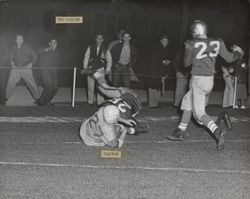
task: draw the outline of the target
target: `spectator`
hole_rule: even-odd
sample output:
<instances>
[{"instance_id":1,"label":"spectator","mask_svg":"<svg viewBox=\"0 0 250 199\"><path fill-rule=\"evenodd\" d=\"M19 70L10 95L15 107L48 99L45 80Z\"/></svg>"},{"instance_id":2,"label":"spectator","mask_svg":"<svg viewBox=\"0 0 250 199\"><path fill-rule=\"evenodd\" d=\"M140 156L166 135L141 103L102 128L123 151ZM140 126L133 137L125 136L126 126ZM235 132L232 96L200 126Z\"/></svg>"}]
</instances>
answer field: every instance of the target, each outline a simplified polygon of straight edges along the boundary
<instances>
[{"instance_id":1,"label":"spectator","mask_svg":"<svg viewBox=\"0 0 250 199\"><path fill-rule=\"evenodd\" d=\"M32 72L32 67L36 61L37 59L37 55L35 51L28 45L24 43L24 39L23 35L17 33L16 38L16 45L12 47L11 51L10 52L10 63L12 68L10 72L8 83L7 82L6 95L7 99L9 99L12 94L14 88L19 81L23 78L30 90L32 95L35 100L35 103L37 103L37 99L40 97L39 91Z\"/></svg>"},{"instance_id":2,"label":"spectator","mask_svg":"<svg viewBox=\"0 0 250 199\"><path fill-rule=\"evenodd\" d=\"M183 63L184 59L184 54L185 50L184 46L182 46L175 59L174 64L176 72L176 85L174 103L174 107L179 107L180 104L183 97L186 93L187 92L188 84L189 69L185 68Z\"/></svg>"},{"instance_id":3,"label":"spectator","mask_svg":"<svg viewBox=\"0 0 250 199\"><path fill-rule=\"evenodd\" d=\"M233 70L232 68L228 68L224 66L220 67L222 68L223 74L223 78L225 82L225 88L223 94L223 102L222 107L225 108L231 108L233 107L234 91L234 78L232 74Z\"/></svg>"},{"instance_id":4,"label":"spectator","mask_svg":"<svg viewBox=\"0 0 250 199\"><path fill-rule=\"evenodd\" d=\"M169 48L168 46L169 42L168 37L164 35L165 36L162 36L160 41L157 45L153 47L151 62L149 69L149 75L153 77L148 78L148 83L149 103L149 107L153 108L157 108L158 107L161 95L161 89L163 81L165 81L165 77L167 73L167 68L171 62L169 58Z\"/></svg>"},{"instance_id":5,"label":"spectator","mask_svg":"<svg viewBox=\"0 0 250 199\"><path fill-rule=\"evenodd\" d=\"M248 59L249 57L248 62L248 107L250 107L250 47L249 49L249 54Z\"/></svg>"},{"instance_id":6,"label":"spectator","mask_svg":"<svg viewBox=\"0 0 250 199\"><path fill-rule=\"evenodd\" d=\"M236 75L237 81L236 104L236 108L246 109L247 97L247 74L248 68L245 61L243 57L242 57L234 63L235 73L235 77Z\"/></svg>"},{"instance_id":7,"label":"spectator","mask_svg":"<svg viewBox=\"0 0 250 199\"><path fill-rule=\"evenodd\" d=\"M49 46L40 50L39 51L40 55L39 66L41 69L41 75L44 88L43 92L39 99L37 103L39 105L51 105L51 101L56 94L58 90L58 70L56 69L46 69L42 67L58 67L59 65L60 60L60 56L59 52L57 48L57 40L53 39L49 41Z\"/></svg>"},{"instance_id":8,"label":"spectator","mask_svg":"<svg viewBox=\"0 0 250 199\"><path fill-rule=\"evenodd\" d=\"M91 44L87 49L85 55L83 64L83 68L86 69L88 68L97 71L99 70L102 71L105 69L105 73L108 74L111 72L112 59L110 53L107 49L107 47L103 44L104 40L103 35L99 34L97 34L95 40L95 44ZM93 104L94 98L95 79L90 75L87 76L88 92L88 104ZM97 95L97 104L100 105L104 100L103 96L98 92Z\"/></svg>"},{"instance_id":9,"label":"spectator","mask_svg":"<svg viewBox=\"0 0 250 199\"><path fill-rule=\"evenodd\" d=\"M132 39L129 33L127 33L127 32L123 34L123 42L121 43L116 44L111 50L112 60L113 66L112 64L113 78L113 85L116 87L125 87L129 88L130 86L130 74L134 65L135 65L137 56L136 55L136 50L134 46L130 43L131 39Z\"/></svg>"},{"instance_id":10,"label":"spectator","mask_svg":"<svg viewBox=\"0 0 250 199\"><path fill-rule=\"evenodd\" d=\"M6 78L7 74L7 70L5 69L0 69L0 103L1 105L5 105L7 99L6 98L6 92L5 94L7 80ZM6 40L4 37L0 36L0 67L5 67L7 66L8 54L8 48Z\"/></svg>"}]
</instances>

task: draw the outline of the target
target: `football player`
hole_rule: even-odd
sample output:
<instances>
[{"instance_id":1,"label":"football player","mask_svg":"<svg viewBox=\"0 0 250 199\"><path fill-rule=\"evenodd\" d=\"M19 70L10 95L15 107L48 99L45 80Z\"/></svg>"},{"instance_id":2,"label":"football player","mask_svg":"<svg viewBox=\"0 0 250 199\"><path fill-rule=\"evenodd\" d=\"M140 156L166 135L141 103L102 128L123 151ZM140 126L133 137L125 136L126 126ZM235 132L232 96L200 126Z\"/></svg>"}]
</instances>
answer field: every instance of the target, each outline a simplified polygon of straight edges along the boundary
<instances>
[{"instance_id":1,"label":"football player","mask_svg":"<svg viewBox=\"0 0 250 199\"><path fill-rule=\"evenodd\" d=\"M205 110L208 101L208 97L213 88L214 80L215 66L215 62L218 55L219 55L228 62L232 62L240 58L240 55L244 54L241 48L235 45L232 52L229 52L226 48L224 43L222 39L218 38L207 38L207 28L205 23L201 20L197 20L192 23L191 28L191 33L194 39L188 40L185 44L184 66L187 67L192 66L191 71L190 89L182 99L181 109L183 110L183 114L180 122L177 128L172 135L167 137L167 139L175 141L182 141L184 138L185 132L192 115L192 114L198 123L207 127L215 137L217 144L217 150L223 150L224 146L224 136L226 132L218 126L220 120L224 119L225 123L228 128L231 128L231 124L227 113L220 113L218 119L216 120L207 114Z\"/></svg>"},{"instance_id":2,"label":"football player","mask_svg":"<svg viewBox=\"0 0 250 199\"><path fill-rule=\"evenodd\" d=\"M135 118L141 109L141 102L134 93L126 93L118 97L107 101L102 104L94 115L88 119L83 122L80 129L80 136L84 143L88 146L104 146L106 145L113 148L122 146L125 138L126 134L135 134L138 123Z\"/></svg>"},{"instance_id":3,"label":"football player","mask_svg":"<svg viewBox=\"0 0 250 199\"><path fill-rule=\"evenodd\" d=\"M105 77L106 74L104 69L103 68L96 70L89 68L86 69L83 69L81 72L81 74L91 75L95 80L97 83L97 87L100 92L105 96L109 98L113 98L118 97L122 94L126 92L131 89L120 87L119 88L108 85L106 80Z\"/></svg>"}]
</instances>

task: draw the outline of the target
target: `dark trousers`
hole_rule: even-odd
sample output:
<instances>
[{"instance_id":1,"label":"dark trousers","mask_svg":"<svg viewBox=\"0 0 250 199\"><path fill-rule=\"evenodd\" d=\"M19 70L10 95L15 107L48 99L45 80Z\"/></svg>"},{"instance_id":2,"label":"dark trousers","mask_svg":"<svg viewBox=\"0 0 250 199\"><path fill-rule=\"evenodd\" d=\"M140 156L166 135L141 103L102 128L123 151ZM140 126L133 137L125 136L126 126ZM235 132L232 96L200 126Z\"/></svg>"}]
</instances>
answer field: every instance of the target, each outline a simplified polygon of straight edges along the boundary
<instances>
[{"instance_id":1,"label":"dark trousers","mask_svg":"<svg viewBox=\"0 0 250 199\"><path fill-rule=\"evenodd\" d=\"M8 74L8 70L4 69L0 69L0 104L5 104L7 100L6 95L6 89Z\"/></svg>"},{"instance_id":2,"label":"dark trousers","mask_svg":"<svg viewBox=\"0 0 250 199\"><path fill-rule=\"evenodd\" d=\"M127 64L126 66L124 65L118 64L113 67L113 86L118 87L124 87L129 88L130 86L130 72L129 67Z\"/></svg>"},{"instance_id":3,"label":"dark trousers","mask_svg":"<svg viewBox=\"0 0 250 199\"><path fill-rule=\"evenodd\" d=\"M56 94L58 90L58 81L57 70L47 70L45 69L41 71L41 75L44 87L43 93L42 94L37 104L44 105L50 102Z\"/></svg>"}]
</instances>

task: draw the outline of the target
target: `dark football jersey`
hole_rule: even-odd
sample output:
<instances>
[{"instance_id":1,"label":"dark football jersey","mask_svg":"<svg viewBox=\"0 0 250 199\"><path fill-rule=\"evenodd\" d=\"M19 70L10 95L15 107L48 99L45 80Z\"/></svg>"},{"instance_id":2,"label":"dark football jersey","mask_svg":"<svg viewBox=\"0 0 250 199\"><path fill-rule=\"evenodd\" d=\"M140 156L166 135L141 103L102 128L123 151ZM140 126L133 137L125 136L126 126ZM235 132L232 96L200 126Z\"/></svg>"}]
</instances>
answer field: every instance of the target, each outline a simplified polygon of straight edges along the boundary
<instances>
[{"instance_id":1,"label":"dark football jersey","mask_svg":"<svg viewBox=\"0 0 250 199\"><path fill-rule=\"evenodd\" d=\"M116 98L114 98L107 101L102 105L104 106L110 104L117 106L120 112L120 117L124 119L132 119L133 117L132 109L131 106L122 99L118 97Z\"/></svg>"},{"instance_id":2,"label":"dark football jersey","mask_svg":"<svg viewBox=\"0 0 250 199\"><path fill-rule=\"evenodd\" d=\"M192 65L191 73L192 75L201 76L213 76L215 72L215 64L217 56L219 55L226 61L231 63L232 62L239 58L239 54L236 52L230 52L227 50L225 45L222 39L216 38L200 38L198 39L193 39L186 42L186 46L184 60L184 64L186 67Z\"/></svg>"}]
</instances>

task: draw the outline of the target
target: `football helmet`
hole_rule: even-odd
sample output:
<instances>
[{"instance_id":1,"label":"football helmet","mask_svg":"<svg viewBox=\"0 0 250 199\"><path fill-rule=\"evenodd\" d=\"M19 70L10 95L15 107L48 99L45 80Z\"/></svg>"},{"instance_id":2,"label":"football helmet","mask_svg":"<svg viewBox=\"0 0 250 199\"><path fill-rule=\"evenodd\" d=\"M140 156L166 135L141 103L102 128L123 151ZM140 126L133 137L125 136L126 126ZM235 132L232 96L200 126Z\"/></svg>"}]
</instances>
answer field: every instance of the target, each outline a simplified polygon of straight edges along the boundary
<instances>
[{"instance_id":1,"label":"football helmet","mask_svg":"<svg viewBox=\"0 0 250 199\"><path fill-rule=\"evenodd\" d=\"M103 110L103 117L106 122L110 124L112 124L117 123L120 116L120 114L119 110L116 106L112 105L107 105L109 106L105 106Z\"/></svg>"},{"instance_id":2,"label":"football helmet","mask_svg":"<svg viewBox=\"0 0 250 199\"><path fill-rule=\"evenodd\" d=\"M191 28L191 33L194 39L195 38L200 38L202 36L207 35L207 27L204 21L200 20L196 20L192 23Z\"/></svg>"},{"instance_id":3,"label":"football helmet","mask_svg":"<svg viewBox=\"0 0 250 199\"><path fill-rule=\"evenodd\" d=\"M136 93L134 92L127 92L129 93L125 93L120 96L120 98L124 101L130 106L131 106L132 114L134 115L138 114L142 107L141 102L138 97Z\"/></svg>"}]
</instances>

